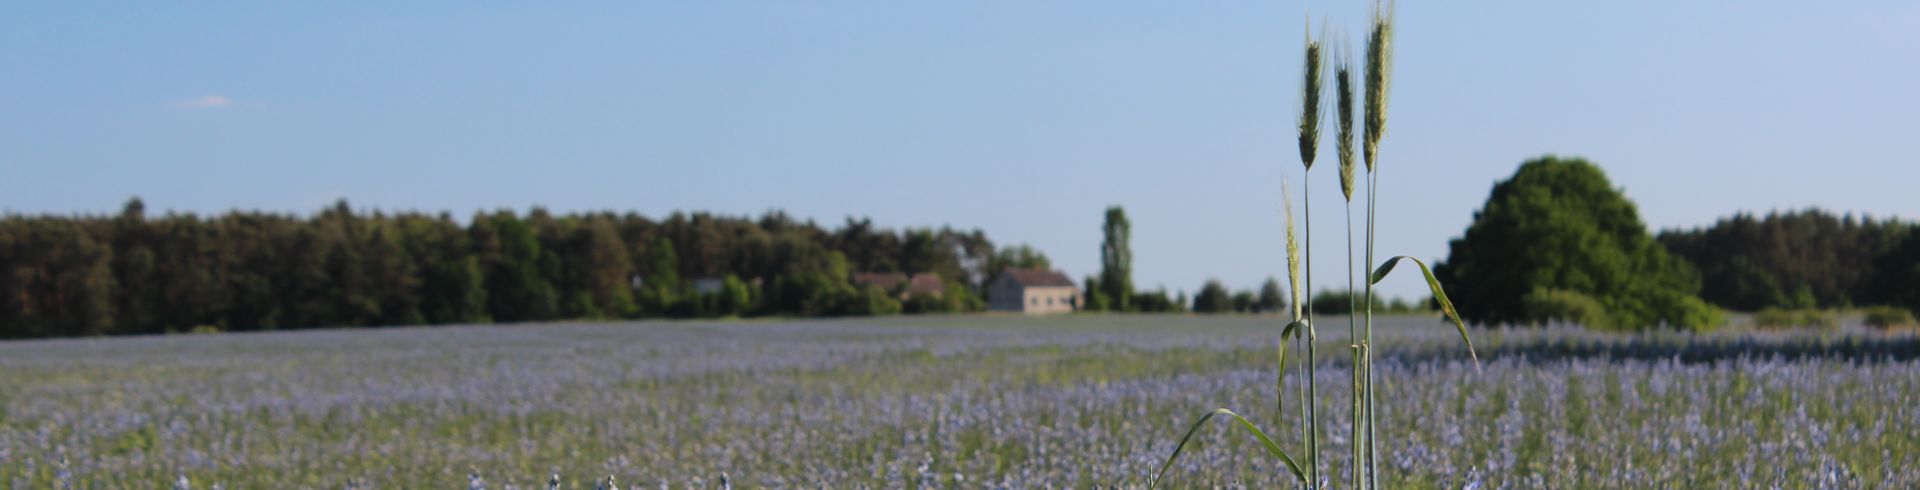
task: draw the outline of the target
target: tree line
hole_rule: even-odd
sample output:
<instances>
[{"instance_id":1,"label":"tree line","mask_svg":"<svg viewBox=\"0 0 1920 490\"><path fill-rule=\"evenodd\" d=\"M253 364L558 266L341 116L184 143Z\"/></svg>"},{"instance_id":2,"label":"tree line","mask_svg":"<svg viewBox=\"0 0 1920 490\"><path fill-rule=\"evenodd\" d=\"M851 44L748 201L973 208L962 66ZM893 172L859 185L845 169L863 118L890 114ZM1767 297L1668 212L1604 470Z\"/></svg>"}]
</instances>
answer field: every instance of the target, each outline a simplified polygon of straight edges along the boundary
<instances>
[{"instance_id":1,"label":"tree line","mask_svg":"<svg viewBox=\"0 0 1920 490\"><path fill-rule=\"evenodd\" d=\"M578 319L776 315L816 316L980 310L980 286L1005 266L1046 267L1046 256L1024 245L997 249L982 231L938 228L881 229L869 219L850 219L834 230L774 210L756 218L677 212L659 221L634 213L602 212L556 215L537 207L524 214L506 210L476 213L463 224L447 213L356 211L343 200L309 217L241 210L207 218L184 212L151 217L136 197L117 216L0 216L0 338L164 333L194 329L263 330L318 327L515 322ZM852 272L934 272L948 284L943 295L902 299L899 293L850 283Z\"/></svg>"},{"instance_id":2,"label":"tree line","mask_svg":"<svg viewBox=\"0 0 1920 490\"><path fill-rule=\"evenodd\" d=\"M1649 234L1635 207L1596 165L1582 159L1548 156L1524 162L1511 178L1499 182L1462 237L1452 240L1448 258L1434 269L1466 319L1479 324L1508 325L1565 321L1601 328L1640 329L1663 326L1686 329L1709 329L1723 323L1722 310L1748 311L1892 305L1920 312L1920 234L1913 223L1833 214L1816 209L1764 215L1737 214L1708 227Z\"/></svg>"},{"instance_id":3,"label":"tree line","mask_svg":"<svg viewBox=\"0 0 1920 490\"><path fill-rule=\"evenodd\" d=\"M1891 219L1876 220L1869 216L1837 215L1817 208L1767 214L1763 217L1744 212L1718 221L1709 227L1661 232L1657 238L1667 249L1691 262L1701 274L1700 297L1719 306L1743 312L1769 309L1841 308L1894 302L1901 284L1889 276L1876 279L1876 273L1898 271L1897 263L1877 264L1895 258L1890 255L1911 234L1915 225Z\"/></svg>"},{"instance_id":4,"label":"tree line","mask_svg":"<svg viewBox=\"0 0 1920 490\"><path fill-rule=\"evenodd\" d=\"M117 216L0 216L0 338L145 334L202 329L234 330L632 318L677 318L772 315L817 316L978 311L984 309L983 287L1004 267L1050 269L1047 255L1024 244L996 248L982 231L939 228L882 229L868 219L849 218L834 230L772 210L756 218L677 212L659 221L634 213L479 212L463 223L446 213L355 211L344 200L309 217L243 210L210 217L177 213L151 218L136 197ZM1720 321L1713 307L1739 311L1893 305L1920 312L1920 228L1911 223L1815 210L1735 215L1707 227L1648 235L1634 208L1590 162L1549 157L1530 162L1495 191L1436 272L1471 321L1489 324L1527 324L1557 319L1624 328L1660 325L1702 329ZM1124 312L1272 312L1287 304L1272 278L1257 291L1233 291L1211 280L1194 295L1133 289L1130 221L1118 205L1104 215L1100 273L1084 278L1085 310ZM854 272L934 273L946 283L944 294L912 296L848 281ZM1342 312L1350 298L1332 291L1319 293L1311 309ZM1376 305L1376 311L1428 311L1425 301Z\"/></svg>"}]
</instances>

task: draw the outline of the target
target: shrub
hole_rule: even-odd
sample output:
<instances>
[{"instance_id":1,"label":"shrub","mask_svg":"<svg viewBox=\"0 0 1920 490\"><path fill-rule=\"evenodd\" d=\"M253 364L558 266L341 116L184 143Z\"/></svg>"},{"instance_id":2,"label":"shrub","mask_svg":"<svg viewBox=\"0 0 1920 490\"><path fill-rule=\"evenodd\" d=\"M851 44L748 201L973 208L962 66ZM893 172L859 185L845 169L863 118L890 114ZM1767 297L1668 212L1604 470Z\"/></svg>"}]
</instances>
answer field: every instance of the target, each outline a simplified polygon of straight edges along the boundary
<instances>
[{"instance_id":1,"label":"shrub","mask_svg":"<svg viewBox=\"0 0 1920 490\"><path fill-rule=\"evenodd\" d=\"M902 312L910 314L940 314L979 311L985 307L966 285L956 282L948 282L943 293L935 295L927 294L915 295L902 302Z\"/></svg>"},{"instance_id":2,"label":"shrub","mask_svg":"<svg viewBox=\"0 0 1920 490\"><path fill-rule=\"evenodd\" d=\"M1823 329L1837 329L1839 325L1837 318L1833 313L1827 311L1815 309L1806 309L1801 311L1801 316L1800 325Z\"/></svg>"},{"instance_id":3,"label":"shrub","mask_svg":"<svg viewBox=\"0 0 1920 490\"><path fill-rule=\"evenodd\" d=\"M1234 311L1233 297L1219 280L1208 280L1193 299L1192 307L1194 312L1214 314Z\"/></svg>"},{"instance_id":4,"label":"shrub","mask_svg":"<svg viewBox=\"0 0 1920 490\"><path fill-rule=\"evenodd\" d=\"M1758 328L1771 329L1807 327L1825 329L1833 329L1838 327L1838 321L1832 313L1815 309L1802 309L1792 310L1776 308L1768 308L1755 313L1753 319L1754 325Z\"/></svg>"},{"instance_id":5,"label":"shrub","mask_svg":"<svg viewBox=\"0 0 1920 490\"><path fill-rule=\"evenodd\" d=\"M1342 290L1324 290L1314 295L1310 304L1312 312L1317 315L1346 315L1352 312L1354 308L1365 308L1364 302L1356 297L1365 295ZM1376 312L1385 312L1392 311L1389 304L1377 291L1373 301L1373 305Z\"/></svg>"},{"instance_id":6,"label":"shrub","mask_svg":"<svg viewBox=\"0 0 1920 490\"><path fill-rule=\"evenodd\" d=\"M1169 296L1163 288L1158 290L1138 292L1132 296L1130 305L1131 311L1147 313L1164 313L1185 311L1185 299L1177 300ZM1110 297L1109 306L1114 306Z\"/></svg>"},{"instance_id":7,"label":"shrub","mask_svg":"<svg viewBox=\"0 0 1920 490\"><path fill-rule=\"evenodd\" d=\"M854 315L888 315L899 314L902 309L901 302L886 290L872 285L864 285L859 291L847 308L847 312Z\"/></svg>"},{"instance_id":8,"label":"shrub","mask_svg":"<svg viewBox=\"0 0 1920 490\"><path fill-rule=\"evenodd\" d=\"M1694 295L1671 292L1653 297L1652 303L1658 311L1663 312L1660 316L1663 320L1663 325L1669 328L1697 332L1706 332L1717 328L1725 323L1725 316L1721 309Z\"/></svg>"},{"instance_id":9,"label":"shrub","mask_svg":"<svg viewBox=\"0 0 1920 490\"><path fill-rule=\"evenodd\" d=\"M1906 309L1896 307L1882 306L1880 307L1872 307L1864 309L1864 323L1869 326L1881 329L1890 329L1898 327L1914 327L1917 323L1913 313Z\"/></svg>"},{"instance_id":10,"label":"shrub","mask_svg":"<svg viewBox=\"0 0 1920 490\"><path fill-rule=\"evenodd\" d=\"M1537 288L1524 297L1522 304L1531 325L1543 325L1554 322L1564 322L1597 329L1617 329L1606 309L1598 300L1578 292L1562 289Z\"/></svg>"},{"instance_id":11,"label":"shrub","mask_svg":"<svg viewBox=\"0 0 1920 490\"><path fill-rule=\"evenodd\" d=\"M953 312L952 304L942 296L928 295L923 294L910 297L902 303L902 312L909 314L928 314L949 313Z\"/></svg>"}]
</instances>

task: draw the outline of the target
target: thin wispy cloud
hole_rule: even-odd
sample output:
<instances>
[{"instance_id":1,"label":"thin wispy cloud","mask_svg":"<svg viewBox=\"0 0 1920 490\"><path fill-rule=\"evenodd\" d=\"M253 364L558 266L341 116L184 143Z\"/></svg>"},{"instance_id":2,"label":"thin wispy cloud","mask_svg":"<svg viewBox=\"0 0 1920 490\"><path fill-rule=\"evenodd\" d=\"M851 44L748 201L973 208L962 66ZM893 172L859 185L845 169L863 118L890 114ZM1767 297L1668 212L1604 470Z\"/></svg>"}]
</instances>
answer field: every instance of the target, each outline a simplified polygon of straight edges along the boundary
<instances>
[{"instance_id":1,"label":"thin wispy cloud","mask_svg":"<svg viewBox=\"0 0 1920 490\"><path fill-rule=\"evenodd\" d=\"M180 108L193 109L216 109L229 107L233 105L233 100L223 95L211 94L177 102L175 105Z\"/></svg>"}]
</instances>

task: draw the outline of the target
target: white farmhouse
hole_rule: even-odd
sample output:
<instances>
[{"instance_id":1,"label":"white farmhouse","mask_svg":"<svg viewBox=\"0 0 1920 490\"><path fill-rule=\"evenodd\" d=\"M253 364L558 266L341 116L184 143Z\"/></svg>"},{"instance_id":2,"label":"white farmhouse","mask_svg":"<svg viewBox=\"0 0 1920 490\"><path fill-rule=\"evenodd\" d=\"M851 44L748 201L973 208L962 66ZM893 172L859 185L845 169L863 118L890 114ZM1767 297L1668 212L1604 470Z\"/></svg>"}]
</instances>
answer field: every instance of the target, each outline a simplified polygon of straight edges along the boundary
<instances>
[{"instance_id":1,"label":"white farmhouse","mask_svg":"<svg viewBox=\"0 0 1920 490\"><path fill-rule=\"evenodd\" d=\"M1070 313L1077 310L1084 300L1076 284L1062 272L1048 270L1007 268L988 286L989 310L997 311L1022 312L1028 314Z\"/></svg>"}]
</instances>

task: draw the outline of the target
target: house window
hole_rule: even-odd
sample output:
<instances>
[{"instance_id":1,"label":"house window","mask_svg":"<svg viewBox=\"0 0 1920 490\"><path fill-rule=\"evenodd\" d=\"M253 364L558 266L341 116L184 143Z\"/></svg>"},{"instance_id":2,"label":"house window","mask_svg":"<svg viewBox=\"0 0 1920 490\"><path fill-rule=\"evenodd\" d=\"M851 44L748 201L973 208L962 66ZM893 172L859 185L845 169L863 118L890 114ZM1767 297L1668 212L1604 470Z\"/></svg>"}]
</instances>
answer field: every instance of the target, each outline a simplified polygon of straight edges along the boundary
<instances>
[{"instance_id":1,"label":"house window","mask_svg":"<svg viewBox=\"0 0 1920 490\"><path fill-rule=\"evenodd\" d=\"M1038 305L1039 303L1039 298L1037 297L1034 297L1030 298L1030 304L1034 305Z\"/></svg>"},{"instance_id":2,"label":"house window","mask_svg":"<svg viewBox=\"0 0 1920 490\"><path fill-rule=\"evenodd\" d=\"M1047 304L1050 306L1054 304L1054 298L1052 297L1048 297L1047 300Z\"/></svg>"}]
</instances>

